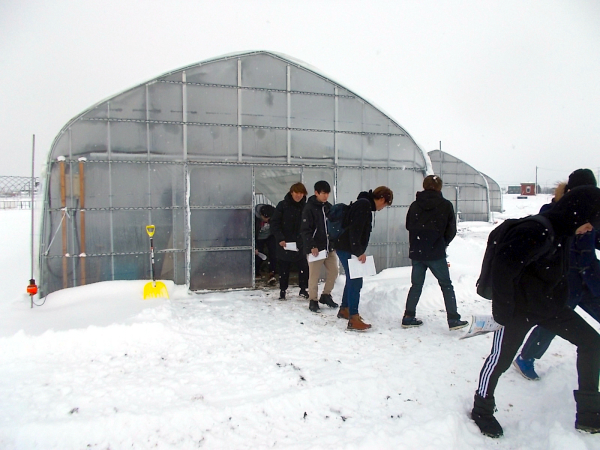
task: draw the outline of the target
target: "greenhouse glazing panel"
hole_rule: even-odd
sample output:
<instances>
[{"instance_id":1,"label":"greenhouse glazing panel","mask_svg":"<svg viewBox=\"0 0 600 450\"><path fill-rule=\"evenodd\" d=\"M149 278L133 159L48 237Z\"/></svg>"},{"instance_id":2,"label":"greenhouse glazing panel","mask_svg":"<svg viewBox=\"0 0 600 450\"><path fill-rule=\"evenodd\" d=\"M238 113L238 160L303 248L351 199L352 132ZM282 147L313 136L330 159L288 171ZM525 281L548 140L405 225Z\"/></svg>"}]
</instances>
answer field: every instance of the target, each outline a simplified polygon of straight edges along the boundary
<instances>
[{"instance_id":1,"label":"greenhouse glazing panel","mask_svg":"<svg viewBox=\"0 0 600 450\"><path fill-rule=\"evenodd\" d=\"M185 69L187 83L196 83L219 84L236 86L238 77L238 58L225 59L227 60L206 63L196 67ZM172 80L181 81L181 72L176 73L167 78Z\"/></svg>"},{"instance_id":2,"label":"greenhouse glazing panel","mask_svg":"<svg viewBox=\"0 0 600 450\"><path fill-rule=\"evenodd\" d=\"M102 102L94 107L83 115L83 119L107 119L109 114L108 115L109 109L108 102Z\"/></svg>"},{"instance_id":3,"label":"greenhouse glazing panel","mask_svg":"<svg viewBox=\"0 0 600 450\"><path fill-rule=\"evenodd\" d=\"M113 257L114 273L113 280L139 280L150 279L150 264L149 264L147 255L118 255ZM155 266L162 265L162 255L155 255ZM160 278L157 274L156 278Z\"/></svg>"},{"instance_id":4,"label":"greenhouse glazing panel","mask_svg":"<svg viewBox=\"0 0 600 450\"><path fill-rule=\"evenodd\" d=\"M183 160L183 127L179 124L157 124L151 123L149 124L150 138L150 151L151 155L168 155L177 160Z\"/></svg>"},{"instance_id":5,"label":"greenhouse glazing panel","mask_svg":"<svg viewBox=\"0 0 600 450\"><path fill-rule=\"evenodd\" d=\"M214 124L227 124L232 125L237 124L237 114L238 110L237 99L237 89L208 86L186 85L188 102L187 105L187 122Z\"/></svg>"},{"instance_id":6,"label":"greenhouse glazing panel","mask_svg":"<svg viewBox=\"0 0 600 450\"><path fill-rule=\"evenodd\" d=\"M237 247L252 246L252 215L253 211L250 209L219 209L217 210L193 210L190 217L191 237L191 246L195 249L203 249L217 247Z\"/></svg>"},{"instance_id":7,"label":"greenhouse glazing panel","mask_svg":"<svg viewBox=\"0 0 600 450\"><path fill-rule=\"evenodd\" d=\"M283 128L287 127L287 94L279 92L242 89L241 112L241 120L243 125L278 127Z\"/></svg>"},{"instance_id":8,"label":"greenhouse glazing panel","mask_svg":"<svg viewBox=\"0 0 600 450\"><path fill-rule=\"evenodd\" d=\"M321 130L334 130L335 109L335 98L332 96L324 96L300 94L291 94L290 104L291 126L293 128Z\"/></svg>"},{"instance_id":9,"label":"greenhouse glazing panel","mask_svg":"<svg viewBox=\"0 0 600 450\"><path fill-rule=\"evenodd\" d=\"M147 85L148 93L148 120L181 122L183 119L183 97L181 84L159 82Z\"/></svg>"},{"instance_id":10,"label":"greenhouse glazing panel","mask_svg":"<svg viewBox=\"0 0 600 450\"><path fill-rule=\"evenodd\" d=\"M185 175L185 170L183 164L148 164L148 171L150 192L150 206L155 207L185 207L185 187L184 183Z\"/></svg>"},{"instance_id":11,"label":"greenhouse glazing panel","mask_svg":"<svg viewBox=\"0 0 600 450\"><path fill-rule=\"evenodd\" d=\"M146 123L130 122L113 122L110 122L110 149L112 156L119 153L125 155L130 159L140 155L144 157L148 154L148 129Z\"/></svg>"},{"instance_id":12,"label":"greenhouse glazing panel","mask_svg":"<svg viewBox=\"0 0 600 450\"><path fill-rule=\"evenodd\" d=\"M242 152L244 161L269 162L285 162L287 159L287 130L260 128L242 128Z\"/></svg>"},{"instance_id":13,"label":"greenhouse glazing panel","mask_svg":"<svg viewBox=\"0 0 600 450\"><path fill-rule=\"evenodd\" d=\"M112 212L113 240L113 251L117 253L138 252L144 252L149 250L149 239L146 230L146 225L149 225L148 211L144 210L117 210ZM157 245L161 235L155 235L155 245Z\"/></svg>"},{"instance_id":14,"label":"greenhouse glazing panel","mask_svg":"<svg viewBox=\"0 0 600 450\"><path fill-rule=\"evenodd\" d=\"M86 238L85 241L86 251L87 255L108 254L112 253L111 228L110 212L103 210L94 210L85 212L85 229L81 229L81 222L78 223L79 228L77 235L77 240L80 241L83 234ZM81 214L78 218L81 219Z\"/></svg>"},{"instance_id":15,"label":"greenhouse glazing panel","mask_svg":"<svg viewBox=\"0 0 600 450\"><path fill-rule=\"evenodd\" d=\"M269 89L286 90L287 78L287 64L280 60L266 55L254 55L241 58L242 86Z\"/></svg>"},{"instance_id":16,"label":"greenhouse glazing panel","mask_svg":"<svg viewBox=\"0 0 600 450\"><path fill-rule=\"evenodd\" d=\"M303 69L294 66L290 66L290 89L293 91L297 91L328 94L334 94L334 85L330 82L318 76Z\"/></svg>"},{"instance_id":17,"label":"greenhouse glazing panel","mask_svg":"<svg viewBox=\"0 0 600 450\"><path fill-rule=\"evenodd\" d=\"M333 162L335 150L334 145L334 134L329 132L304 131L298 130L291 130L291 159L295 162L316 162L320 163L329 162Z\"/></svg>"},{"instance_id":18,"label":"greenhouse glazing panel","mask_svg":"<svg viewBox=\"0 0 600 450\"><path fill-rule=\"evenodd\" d=\"M387 186L394 192L394 200L393 205L398 206L408 206L416 199L416 192L422 190L422 185L423 177L422 173L412 170L390 170Z\"/></svg>"},{"instance_id":19,"label":"greenhouse glazing panel","mask_svg":"<svg viewBox=\"0 0 600 450\"><path fill-rule=\"evenodd\" d=\"M193 251L191 255L192 268L190 284L190 290L220 289L239 288L252 286L253 280L252 266L253 250L231 250L227 251Z\"/></svg>"},{"instance_id":20,"label":"greenhouse glazing panel","mask_svg":"<svg viewBox=\"0 0 600 450\"><path fill-rule=\"evenodd\" d=\"M149 197L148 193L149 177L149 169L147 164L125 163L111 163L111 185L112 207L142 207L149 206Z\"/></svg>"},{"instance_id":21,"label":"greenhouse glazing panel","mask_svg":"<svg viewBox=\"0 0 600 450\"><path fill-rule=\"evenodd\" d=\"M109 179L109 163L100 163L94 162L85 164L83 173L85 194L85 208L100 208L109 206L110 184ZM54 176L52 178L54 181Z\"/></svg>"},{"instance_id":22,"label":"greenhouse glazing panel","mask_svg":"<svg viewBox=\"0 0 600 450\"><path fill-rule=\"evenodd\" d=\"M363 131L370 133L390 133L390 120L379 111L369 104L365 103L363 107Z\"/></svg>"},{"instance_id":23,"label":"greenhouse glazing panel","mask_svg":"<svg viewBox=\"0 0 600 450\"><path fill-rule=\"evenodd\" d=\"M364 102L356 98L338 97L338 121L336 125L336 131L357 132L363 132L363 112Z\"/></svg>"},{"instance_id":24,"label":"greenhouse glazing panel","mask_svg":"<svg viewBox=\"0 0 600 450\"><path fill-rule=\"evenodd\" d=\"M336 142L338 150L338 159L341 165L363 165L363 161L362 157L363 153L363 137L359 134L336 133Z\"/></svg>"},{"instance_id":25,"label":"greenhouse glazing panel","mask_svg":"<svg viewBox=\"0 0 600 450\"><path fill-rule=\"evenodd\" d=\"M70 126L71 136L71 157L89 155L94 158L98 158L102 154L106 155L108 151L108 126L107 122L101 121L79 121ZM70 155L61 155L65 157Z\"/></svg>"},{"instance_id":26,"label":"greenhouse glazing panel","mask_svg":"<svg viewBox=\"0 0 600 450\"><path fill-rule=\"evenodd\" d=\"M389 137L386 135L366 134L362 136L363 144L362 143L363 151L363 160L366 165L388 165L389 155Z\"/></svg>"},{"instance_id":27,"label":"greenhouse glazing panel","mask_svg":"<svg viewBox=\"0 0 600 450\"><path fill-rule=\"evenodd\" d=\"M251 169L247 167L231 166L201 166L190 168L190 206L201 206L205 207L214 206L222 207L231 206L245 206L252 205L252 173Z\"/></svg>"},{"instance_id":28,"label":"greenhouse glazing panel","mask_svg":"<svg viewBox=\"0 0 600 450\"><path fill-rule=\"evenodd\" d=\"M194 160L215 161L237 161L238 157L238 132L236 127L226 126L209 126L187 125L187 149L188 159Z\"/></svg>"},{"instance_id":29,"label":"greenhouse glazing panel","mask_svg":"<svg viewBox=\"0 0 600 450\"><path fill-rule=\"evenodd\" d=\"M145 86L141 86L123 93L109 101L109 113L111 119L125 119L146 120L146 91Z\"/></svg>"},{"instance_id":30,"label":"greenhouse glazing panel","mask_svg":"<svg viewBox=\"0 0 600 450\"><path fill-rule=\"evenodd\" d=\"M409 137L393 135L389 137L389 164L392 166L401 166L418 167L424 170L426 166L425 160L423 154ZM395 133L399 133L403 130L398 129L396 130L391 130Z\"/></svg>"},{"instance_id":31,"label":"greenhouse glazing panel","mask_svg":"<svg viewBox=\"0 0 600 450\"><path fill-rule=\"evenodd\" d=\"M113 256L87 256L86 258L82 258L82 262L85 262L86 272L86 284L110 280L112 280ZM143 267L143 256L141 256L142 259L137 258L140 263L140 267ZM143 271L143 269L138 269ZM79 286L81 283L78 283Z\"/></svg>"}]
</instances>

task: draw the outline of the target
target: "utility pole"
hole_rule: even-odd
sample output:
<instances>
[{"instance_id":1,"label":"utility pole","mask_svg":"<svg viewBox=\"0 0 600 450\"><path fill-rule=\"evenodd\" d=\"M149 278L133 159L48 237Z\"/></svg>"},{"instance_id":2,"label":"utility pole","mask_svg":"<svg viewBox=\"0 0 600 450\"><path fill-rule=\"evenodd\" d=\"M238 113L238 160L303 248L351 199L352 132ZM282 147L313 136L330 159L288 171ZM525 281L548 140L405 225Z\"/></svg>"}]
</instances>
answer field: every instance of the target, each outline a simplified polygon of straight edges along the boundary
<instances>
[{"instance_id":1,"label":"utility pole","mask_svg":"<svg viewBox=\"0 0 600 450\"><path fill-rule=\"evenodd\" d=\"M538 166L536 166L535 175L535 193L537 196L538 192Z\"/></svg>"}]
</instances>

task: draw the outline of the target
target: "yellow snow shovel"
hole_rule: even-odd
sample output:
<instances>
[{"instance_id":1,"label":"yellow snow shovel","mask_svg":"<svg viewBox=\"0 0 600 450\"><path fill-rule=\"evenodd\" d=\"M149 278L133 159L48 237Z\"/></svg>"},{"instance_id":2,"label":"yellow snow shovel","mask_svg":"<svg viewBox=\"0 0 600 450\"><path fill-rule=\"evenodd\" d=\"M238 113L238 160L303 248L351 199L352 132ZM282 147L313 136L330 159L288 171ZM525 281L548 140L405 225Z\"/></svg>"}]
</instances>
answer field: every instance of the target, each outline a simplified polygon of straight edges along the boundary
<instances>
[{"instance_id":1,"label":"yellow snow shovel","mask_svg":"<svg viewBox=\"0 0 600 450\"><path fill-rule=\"evenodd\" d=\"M165 284L159 281L155 281L154 256L154 252L153 237L155 230L155 225L146 225L146 231L150 239L151 261L151 271L152 281L148 283L144 286L143 299L153 298L169 298L168 292Z\"/></svg>"}]
</instances>

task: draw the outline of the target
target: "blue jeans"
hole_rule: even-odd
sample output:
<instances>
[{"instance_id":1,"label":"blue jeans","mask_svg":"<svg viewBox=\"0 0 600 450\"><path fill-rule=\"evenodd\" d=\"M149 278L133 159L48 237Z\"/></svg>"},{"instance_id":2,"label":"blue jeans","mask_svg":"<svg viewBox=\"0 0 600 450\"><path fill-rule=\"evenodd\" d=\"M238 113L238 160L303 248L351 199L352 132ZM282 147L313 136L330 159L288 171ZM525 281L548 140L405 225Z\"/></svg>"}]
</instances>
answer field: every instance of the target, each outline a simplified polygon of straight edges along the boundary
<instances>
[{"instance_id":1,"label":"blue jeans","mask_svg":"<svg viewBox=\"0 0 600 450\"><path fill-rule=\"evenodd\" d=\"M358 314L358 309L360 298L360 292L363 285L363 279L359 278L351 279L349 275L348 261L353 255L349 252L340 250L336 250L339 259L344 269L346 275L346 279L340 308L349 308L349 312L350 316Z\"/></svg>"},{"instance_id":2,"label":"blue jeans","mask_svg":"<svg viewBox=\"0 0 600 450\"><path fill-rule=\"evenodd\" d=\"M523 346L521 353L522 359L540 359L546 351L554 338L556 334L540 326L536 326L531 333ZM590 290L585 286L580 295L569 298L568 306L573 309L578 305L600 324L600 298L594 297Z\"/></svg>"},{"instance_id":3,"label":"blue jeans","mask_svg":"<svg viewBox=\"0 0 600 450\"><path fill-rule=\"evenodd\" d=\"M460 316L457 311L456 299L450 276L446 259L442 259L430 261L422 261L412 260L411 285L407 298L405 310L405 316L415 317L416 313L416 307L420 298L422 291L427 269L430 269L432 273L437 279L443 294L446 310L448 320L459 320Z\"/></svg>"}]
</instances>

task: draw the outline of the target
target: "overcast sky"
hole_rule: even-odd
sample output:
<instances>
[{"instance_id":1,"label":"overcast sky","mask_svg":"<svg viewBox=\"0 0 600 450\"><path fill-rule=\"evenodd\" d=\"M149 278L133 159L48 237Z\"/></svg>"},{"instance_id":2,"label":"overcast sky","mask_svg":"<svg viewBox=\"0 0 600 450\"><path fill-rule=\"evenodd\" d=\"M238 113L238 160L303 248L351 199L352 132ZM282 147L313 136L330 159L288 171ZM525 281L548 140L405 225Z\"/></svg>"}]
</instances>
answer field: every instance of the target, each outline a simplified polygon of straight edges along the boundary
<instances>
[{"instance_id":1,"label":"overcast sky","mask_svg":"<svg viewBox=\"0 0 600 450\"><path fill-rule=\"evenodd\" d=\"M424 151L441 148L505 185L535 180L537 165L539 185L550 185L581 166L600 172L600 2L596 0L501 0L408 1L402 0L339 1L335 0L213 0L177 1L85 0L63 1L0 0L0 175L31 175L31 135L36 134L36 175L40 174L54 137L70 119L97 102L171 70L223 54L248 50L268 50L283 53L304 61L379 107L407 130Z\"/></svg>"}]
</instances>

